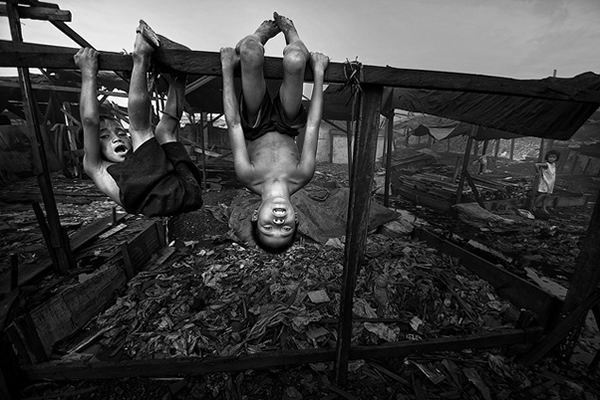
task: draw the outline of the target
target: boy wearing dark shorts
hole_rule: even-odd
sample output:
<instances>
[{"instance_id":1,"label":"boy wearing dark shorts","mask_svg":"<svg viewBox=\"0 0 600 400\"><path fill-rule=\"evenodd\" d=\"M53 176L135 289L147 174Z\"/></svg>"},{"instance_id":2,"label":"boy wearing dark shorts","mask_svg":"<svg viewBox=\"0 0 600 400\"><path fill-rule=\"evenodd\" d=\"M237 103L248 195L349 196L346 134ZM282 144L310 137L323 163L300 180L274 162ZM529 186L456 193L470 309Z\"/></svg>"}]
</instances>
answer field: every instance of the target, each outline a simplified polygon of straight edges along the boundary
<instances>
[{"instance_id":1,"label":"boy wearing dark shorts","mask_svg":"<svg viewBox=\"0 0 600 400\"><path fill-rule=\"evenodd\" d=\"M167 100L163 114L155 130L152 125L150 99L148 91L147 72L150 65L152 52L160 46L181 49L185 47L156 34L145 22L140 20L132 55L133 64L128 101L129 125L129 136L117 120L100 115L100 106L96 96L98 65L98 53L90 48L81 49L74 57L82 73L82 84L80 104L84 138L84 169L99 189L130 213L151 216L168 216L195 210L202 206L200 173L190 158L183 144L177 141L176 133L183 110L186 75L171 75Z\"/></svg>"},{"instance_id":2,"label":"boy wearing dark shorts","mask_svg":"<svg viewBox=\"0 0 600 400\"><path fill-rule=\"evenodd\" d=\"M244 186L261 196L261 203L252 216L259 245L269 250L280 251L290 246L293 241L298 221L290 200L291 195L303 187L311 180L315 170L317 145L323 105L323 81L329 58L321 53L310 53L300 38L292 20L274 13L274 20L264 21L253 34L245 37L233 48L221 48L221 57L223 80L223 96L224 108L237 177ZM263 75L264 53L264 43L281 32L285 35L286 45L283 52L283 83L272 100ZM313 70L314 80L313 92L308 113L301 103L306 63L310 61ZM242 92L238 104L234 84L234 72L237 67L241 68ZM306 126L305 138L301 154L295 142L298 130Z\"/></svg>"}]
</instances>

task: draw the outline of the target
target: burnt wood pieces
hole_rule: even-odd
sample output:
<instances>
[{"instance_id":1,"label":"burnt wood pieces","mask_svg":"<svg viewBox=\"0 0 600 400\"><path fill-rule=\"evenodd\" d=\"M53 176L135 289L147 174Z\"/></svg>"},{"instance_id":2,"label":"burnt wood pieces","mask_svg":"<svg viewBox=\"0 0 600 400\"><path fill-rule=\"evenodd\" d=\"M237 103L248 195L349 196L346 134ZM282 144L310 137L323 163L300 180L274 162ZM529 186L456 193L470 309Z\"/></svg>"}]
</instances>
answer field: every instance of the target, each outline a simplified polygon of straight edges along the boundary
<instances>
[{"instance_id":1,"label":"burnt wood pieces","mask_svg":"<svg viewBox=\"0 0 600 400\"><path fill-rule=\"evenodd\" d=\"M35 365L22 365L23 376L29 380L104 379L149 376L171 376L225 372L272 368L288 365L298 365L310 363L331 362L335 357L335 351L324 349L310 349L281 352L264 352L247 356L160 359L113 362L74 362L70 363L48 362ZM458 338L442 338L423 341L406 341L375 346L353 346L349 352L349 360L399 357L435 351L456 351L469 348L490 348L508 345L521 344L535 340L540 337L543 328L538 327L529 329L518 329L479 335L469 335Z\"/></svg>"}]
</instances>

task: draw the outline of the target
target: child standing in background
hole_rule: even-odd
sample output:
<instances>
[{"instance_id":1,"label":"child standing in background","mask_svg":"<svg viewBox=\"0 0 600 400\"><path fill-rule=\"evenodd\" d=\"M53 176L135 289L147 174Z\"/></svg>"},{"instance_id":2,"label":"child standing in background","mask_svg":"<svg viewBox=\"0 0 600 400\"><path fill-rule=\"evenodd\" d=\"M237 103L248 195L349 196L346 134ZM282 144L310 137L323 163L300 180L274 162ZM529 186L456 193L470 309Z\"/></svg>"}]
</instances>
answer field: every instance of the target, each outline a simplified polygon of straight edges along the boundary
<instances>
[{"instance_id":1,"label":"child standing in background","mask_svg":"<svg viewBox=\"0 0 600 400\"><path fill-rule=\"evenodd\" d=\"M549 198L553 191L556 179L556 163L561 155L555 150L549 150L545 156L545 162L541 163L536 163L535 166L540 176L538 188L538 194L535 200L534 207L538 207L541 203L542 210L544 213L548 213L545 202L546 198Z\"/></svg>"}]
</instances>

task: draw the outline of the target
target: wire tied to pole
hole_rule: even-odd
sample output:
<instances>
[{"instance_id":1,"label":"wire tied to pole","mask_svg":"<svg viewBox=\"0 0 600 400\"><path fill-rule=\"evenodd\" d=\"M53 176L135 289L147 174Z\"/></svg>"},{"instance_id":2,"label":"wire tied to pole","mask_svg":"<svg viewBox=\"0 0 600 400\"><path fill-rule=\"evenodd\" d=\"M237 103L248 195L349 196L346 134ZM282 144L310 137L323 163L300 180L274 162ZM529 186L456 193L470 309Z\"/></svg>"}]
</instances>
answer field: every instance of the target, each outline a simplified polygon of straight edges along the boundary
<instances>
[{"instance_id":1,"label":"wire tied to pole","mask_svg":"<svg viewBox=\"0 0 600 400\"><path fill-rule=\"evenodd\" d=\"M356 95L356 94L361 92L362 64L358 60L357 56L353 62L348 59L347 58L344 64L344 74L346 81L344 87L350 86L352 95L351 96L346 104L347 105Z\"/></svg>"}]
</instances>

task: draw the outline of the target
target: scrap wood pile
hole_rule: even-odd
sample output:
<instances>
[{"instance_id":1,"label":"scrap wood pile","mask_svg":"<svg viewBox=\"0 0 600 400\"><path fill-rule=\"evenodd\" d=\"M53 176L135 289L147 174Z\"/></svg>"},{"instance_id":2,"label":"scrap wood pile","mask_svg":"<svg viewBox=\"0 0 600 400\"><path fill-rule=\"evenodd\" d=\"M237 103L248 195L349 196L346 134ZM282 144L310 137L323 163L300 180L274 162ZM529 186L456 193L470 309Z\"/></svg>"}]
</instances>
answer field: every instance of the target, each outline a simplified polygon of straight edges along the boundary
<instances>
[{"instance_id":1,"label":"scrap wood pile","mask_svg":"<svg viewBox=\"0 0 600 400\"><path fill-rule=\"evenodd\" d=\"M184 252L178 252L170 264L156 265L140 273L129 282L127 291L113 306L97 317L93 329L102 331L101 343L110 349L122 349L131 359L182 357L227 356L293 349L334 348L339 311L343 254L342 247L320 246L313 244L296 245L284 255L274 255L232 244L222 244L210 250L194 248L191 242ZM355 294L353 343L361 345L370 345L403 340L418 340L456 335L481 333L511 325L519 314L509 303L497 297L489 284L470 273L453 259L440 255L420 242L405 241L376 235L370 237L367 249L368 264L361 269Z\"/></svg>"},{"instance_id":2,"label":"scrap wood pile","mask_svg":"<svg viewBox=\"0 0 600 400\"><path fill-rule=\"evenodd\" d=\"M40 263L47 253L43 238L35 212L29 201L21 202L7 202L3 204L7 197L3 197L0 201L0 234L0 254L7 255L13 254L17 255L19 265ZM61 226L65 228L70 236L78 229L110 214L116 204L105 197L97 198L86 195L85 202L74 193L62 202L57 202L56 206L60 216ZM10 257L3 257L0 261L0 273L10 270ZM40 203L40 206L45 213L44 205Z\"/></svg>"},{"instance_id":3,"label":"scrap wood pile","mask_svg":"<svg viewBox=\"0 0 600 400\"><path fill-rule=\"evenodd\" d=\"M418 173L401 172L394 175L394 183L395 185L415 193L419 193L431 197L438 198L443 201L454 203L458 186L458 179L454 181L452 175L447 173L440 173L440 171L432 171L428 168ZM531 183L521 178L517 179L509 177L505 178L495 178L472 175L472 178L482 201L513 199L522 199L527 197L531 189ZM462 193L466 196L473 196L473 191L470 185L465 182Z\"/></svg>"}]
</instances>

